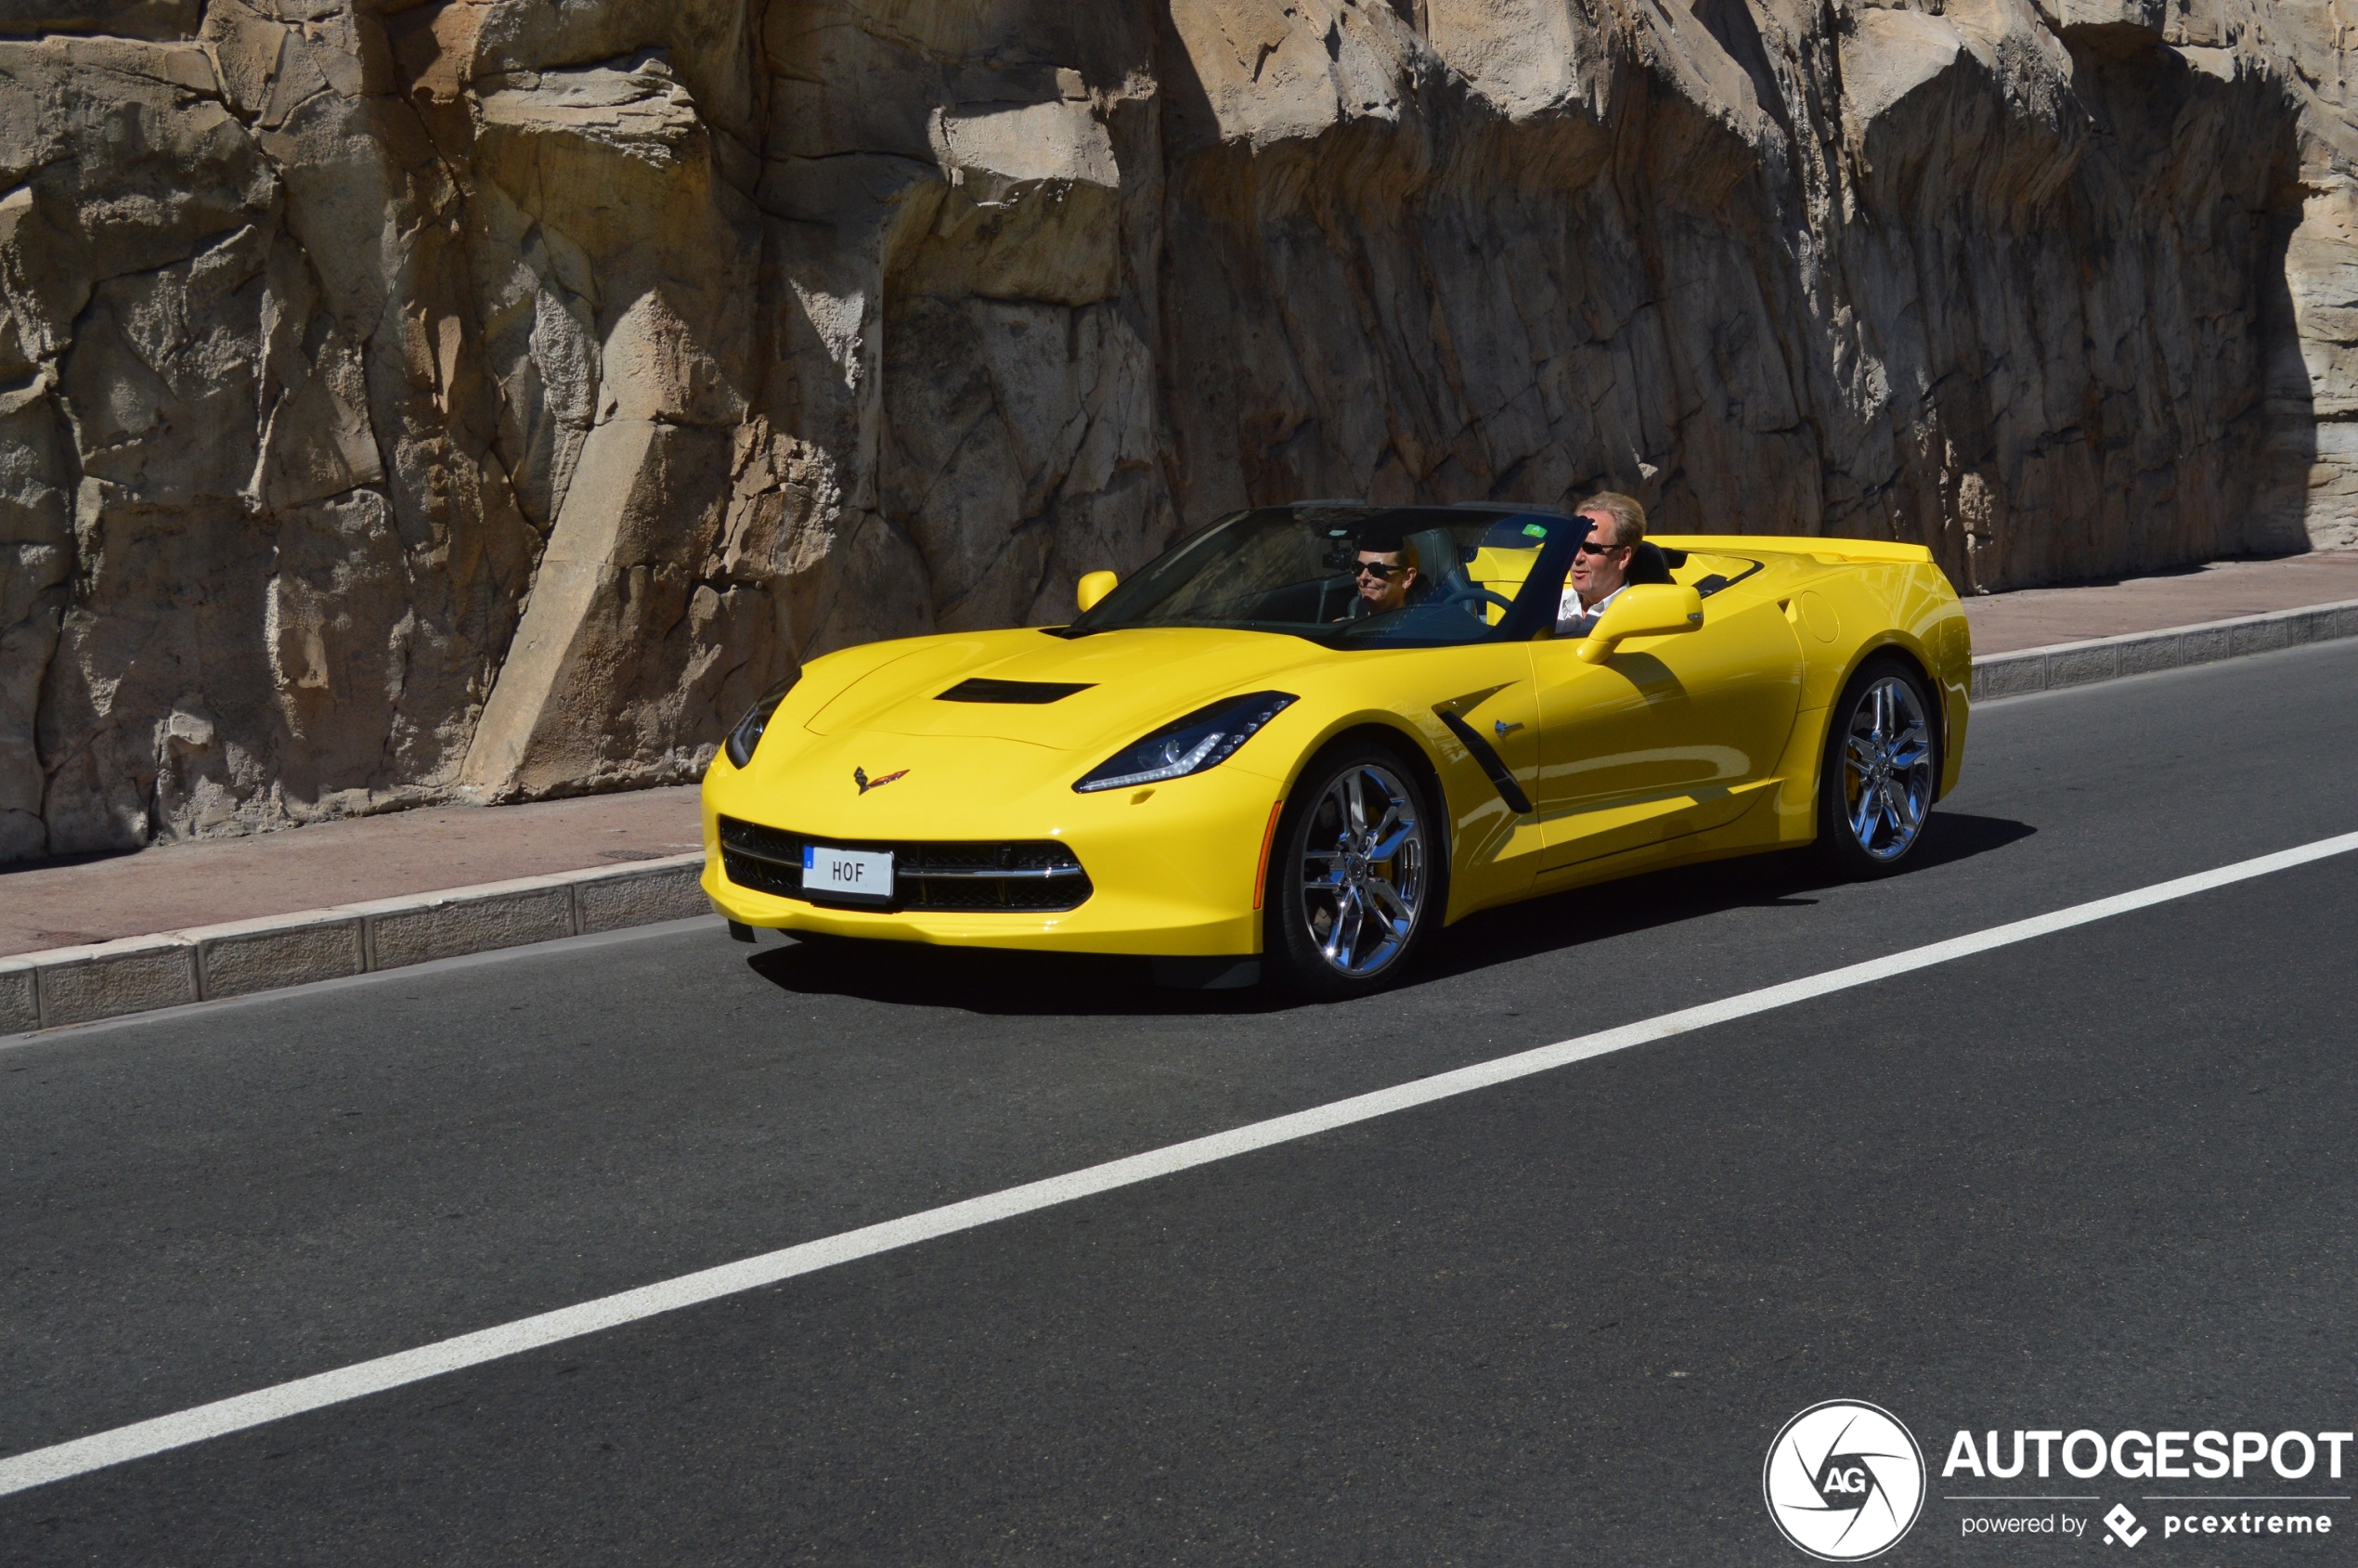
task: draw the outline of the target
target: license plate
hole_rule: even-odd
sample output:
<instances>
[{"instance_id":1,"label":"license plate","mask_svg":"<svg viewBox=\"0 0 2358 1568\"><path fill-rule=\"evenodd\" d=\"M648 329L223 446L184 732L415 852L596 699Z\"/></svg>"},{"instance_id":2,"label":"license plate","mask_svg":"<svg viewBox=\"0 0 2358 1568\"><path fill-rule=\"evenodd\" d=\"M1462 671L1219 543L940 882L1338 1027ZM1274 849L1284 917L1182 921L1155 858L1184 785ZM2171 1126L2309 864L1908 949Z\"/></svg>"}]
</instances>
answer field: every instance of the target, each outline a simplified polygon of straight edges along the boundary
<instances>
[{"instance_id":1,"label":"license plate","mask_svg":"<svg viewBox=\"0 0 2358 1568\"><path fill-rule=\"evenodd\" d=\"M884 903L891 901L894 882L892 853L836 849L805 844L803 861L803 886L806 892Z\"/></svg>"}]
</instances>

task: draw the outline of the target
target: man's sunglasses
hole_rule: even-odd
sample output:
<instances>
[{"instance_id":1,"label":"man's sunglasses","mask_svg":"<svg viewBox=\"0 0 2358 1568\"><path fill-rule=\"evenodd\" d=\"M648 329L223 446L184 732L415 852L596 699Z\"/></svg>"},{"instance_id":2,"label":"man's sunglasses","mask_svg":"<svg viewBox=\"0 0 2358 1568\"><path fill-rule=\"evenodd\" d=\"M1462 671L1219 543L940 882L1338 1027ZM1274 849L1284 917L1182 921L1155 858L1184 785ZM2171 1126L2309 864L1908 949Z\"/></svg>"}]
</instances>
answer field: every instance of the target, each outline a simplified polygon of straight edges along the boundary
<instances>
[{"instance_id":1,"label":"man's sunglasses","mask_svg":"<svg viewBox=\"0 0 2358 1568\"><path fill-rule=\"evenodd\" d=\"M1576 548L1578 553L1588 555L1600 555L1624 547L1613 544L1601 544L1592 539L1583 539Z\"/></svg>"},{"instance_id":2,"label":"man's sunglasses","mask_svg":"<svg viewBox=\"0 0 2358 1568\"><path fill-rule=\"evenodd\" d=\"M1377 562L1359 562L1354 576L1371 576L1380 581L1388 580L1396 572L1407 569L1404 565Z\"/></svg>"}]
</instances>

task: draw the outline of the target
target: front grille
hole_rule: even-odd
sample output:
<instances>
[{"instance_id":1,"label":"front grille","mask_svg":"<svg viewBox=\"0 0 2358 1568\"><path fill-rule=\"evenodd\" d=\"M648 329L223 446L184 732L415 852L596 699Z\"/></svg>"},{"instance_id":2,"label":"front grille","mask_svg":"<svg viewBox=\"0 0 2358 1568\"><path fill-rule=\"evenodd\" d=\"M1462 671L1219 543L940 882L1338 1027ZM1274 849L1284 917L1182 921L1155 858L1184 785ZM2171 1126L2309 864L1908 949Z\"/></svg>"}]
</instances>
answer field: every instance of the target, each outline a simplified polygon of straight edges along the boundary
<instances>
[{"instance_id":1,"label":"front grille","mask_svg":"<svg viewBox=\"0 0 2358 1568\"><path fill-rule=\"evenodd\" d=\"M734 884L771 895L800 899L803 892L798 857L794 866L787 867L724 847L722 856L724 874Z\"/></svg>"},{"instance_id":2,"label":"front grille","mask_svg":"<svg viewBox=\"0 0 2358 1568\"><path fill-rule=\"evenodd\" d=\"M797 888L803 841L799 836L723 815L719 818L719 833L724 851L735 850L748 856L787 863L796 871Z\"/></svg>"},{"instance_id":3,"label":"front grille","mask_svg":"<svg viewBox=\"0 0 2358 1568\"><path fill-rule=\"evenodd\" d=\"M894 855L895 890L887 911L988 911L1056 912L1078 907L1095 891L1079 860L1068 847L1054 840L987 842L853 841L816 837L723 816L719 819L724 875L738 886L821 906L875 909L878 905L809 894L800 884L804 845L890 851Z\"/></svg>"}]
</instances>

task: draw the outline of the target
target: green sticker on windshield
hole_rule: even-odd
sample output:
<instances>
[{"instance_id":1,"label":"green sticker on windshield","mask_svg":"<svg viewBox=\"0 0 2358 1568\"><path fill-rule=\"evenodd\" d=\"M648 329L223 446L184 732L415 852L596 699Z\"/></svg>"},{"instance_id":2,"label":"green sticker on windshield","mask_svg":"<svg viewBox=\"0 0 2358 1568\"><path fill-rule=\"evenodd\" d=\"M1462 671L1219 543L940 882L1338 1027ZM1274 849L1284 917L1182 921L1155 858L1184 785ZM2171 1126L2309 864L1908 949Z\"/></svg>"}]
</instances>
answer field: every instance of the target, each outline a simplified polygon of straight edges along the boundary
<instances>
[{"instance_id":1,"label":"green sticker on windshield","mask_svg":"<svg viewBox=\"0 0 2358 1568\"><path fill-rule=\"evenodd\" d=\"M1528 537L1545 538L1548 530L1544 525L1536 524L1525 525L1522 532Z\"/></svg>"}]
</instances>

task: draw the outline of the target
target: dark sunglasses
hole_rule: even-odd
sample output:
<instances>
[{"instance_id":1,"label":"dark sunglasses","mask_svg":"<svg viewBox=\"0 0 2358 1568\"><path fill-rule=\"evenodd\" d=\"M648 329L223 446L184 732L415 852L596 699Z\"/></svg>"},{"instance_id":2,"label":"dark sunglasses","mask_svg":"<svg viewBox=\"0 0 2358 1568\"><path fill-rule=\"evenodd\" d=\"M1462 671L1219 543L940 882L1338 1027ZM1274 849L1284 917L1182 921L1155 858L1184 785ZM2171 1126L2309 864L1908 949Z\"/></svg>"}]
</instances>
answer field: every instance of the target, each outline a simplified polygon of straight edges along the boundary
<instances>
[{"instance_id":1,"label":"dark sunglasses","mask_svg":"<svg viewBox=\"0 0 2358 1568\"><path fill-rule=\"evenodd\" d=\"M1407 569L1404 566L1379 562L1362 562L1358 563L1354 576L1372 576L1380 581L1390 579L1393 573Z\"/></svg>"},{"instance_id":2,"label":"dark sunglasses","mask_svg":"<svg viewBox=\"0 0 2358 1568\"><path fill-rule=\"evenodd\" d=\"M1576 548L1578 553L1588 555L1600 555L1624 547L1612 544L1600 544L1592 539L1583 539Z\"/></svg>"}]
</instances>

